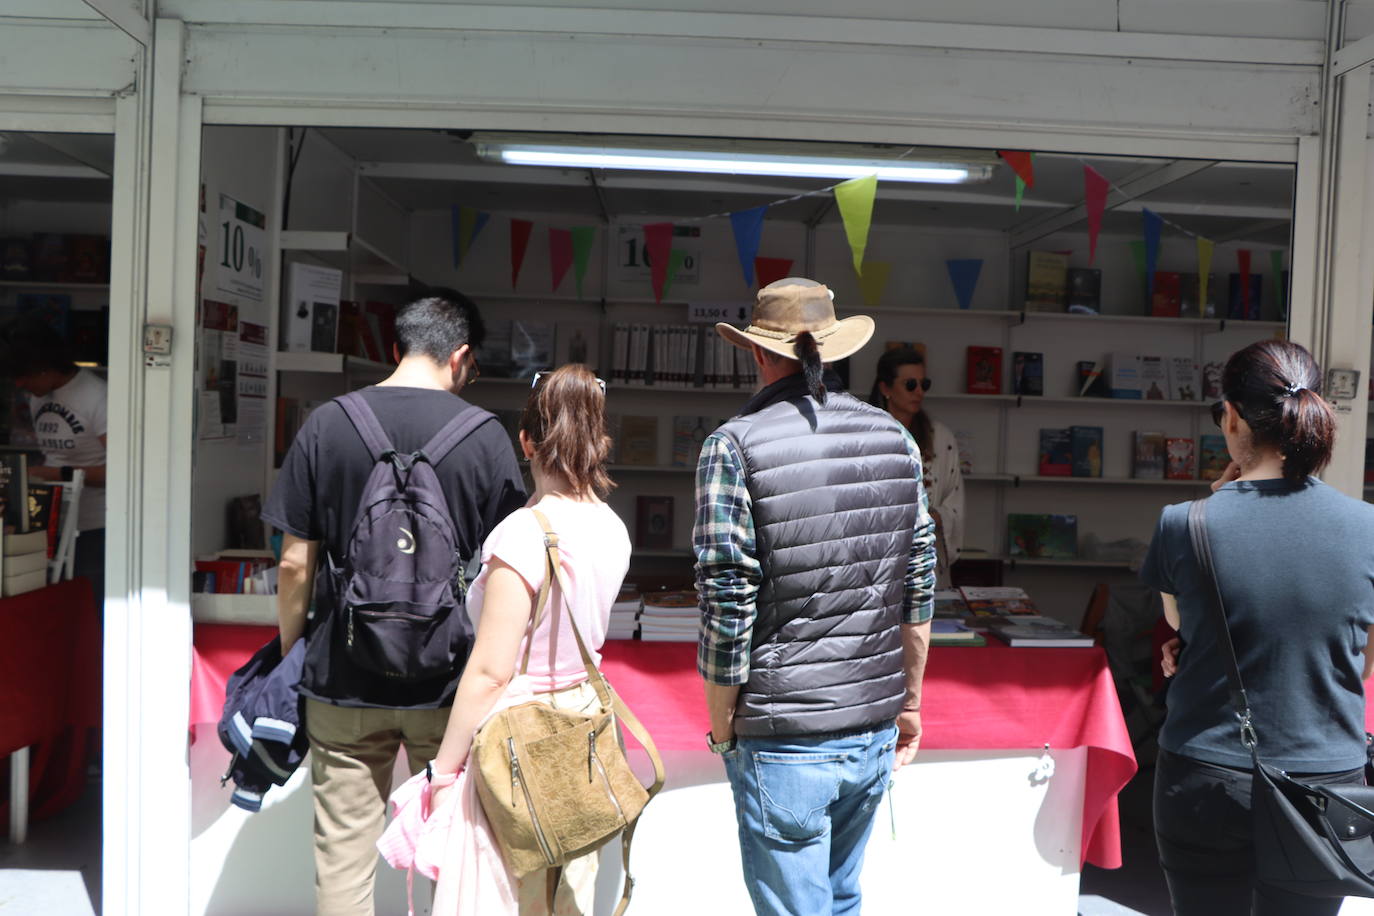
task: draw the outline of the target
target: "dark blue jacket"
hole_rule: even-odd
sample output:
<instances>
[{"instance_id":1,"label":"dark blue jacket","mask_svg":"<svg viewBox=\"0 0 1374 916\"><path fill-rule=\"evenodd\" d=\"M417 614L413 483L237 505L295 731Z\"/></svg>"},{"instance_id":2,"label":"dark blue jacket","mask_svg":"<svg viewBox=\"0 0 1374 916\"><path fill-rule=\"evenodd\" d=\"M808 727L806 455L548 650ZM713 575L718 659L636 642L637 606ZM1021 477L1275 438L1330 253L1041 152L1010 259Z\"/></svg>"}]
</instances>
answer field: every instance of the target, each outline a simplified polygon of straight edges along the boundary
<instances>
[{"instance_id":1,"label":"dark blue jacket","mask_svg":"<svg viewBox=\"0 0 1374 916\"><path fill-rule=\"evenodd\" d=\"M281 655L280 637L275 637L230 677L218 732L222 743L233 755L229 770L221 782L233 780L237 787L230 798L233 804L252 812L260 810L263 795L271 786L284 784L304 758L309 746L304 725L304 701L298 692L304 656L304 639L298 640L284 660Z\"/></svg>"}]
</instances>

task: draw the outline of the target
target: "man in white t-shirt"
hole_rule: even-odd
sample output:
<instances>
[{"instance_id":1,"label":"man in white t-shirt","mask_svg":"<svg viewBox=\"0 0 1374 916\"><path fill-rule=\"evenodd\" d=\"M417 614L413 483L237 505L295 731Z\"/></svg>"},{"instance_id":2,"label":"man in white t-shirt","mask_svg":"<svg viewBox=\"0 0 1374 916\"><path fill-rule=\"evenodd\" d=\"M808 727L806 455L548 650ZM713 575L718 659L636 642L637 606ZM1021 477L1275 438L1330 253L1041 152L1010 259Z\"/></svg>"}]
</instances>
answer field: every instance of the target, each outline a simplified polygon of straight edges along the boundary
<instances>
[{"instance_id":1,"label":"man in white t-shirt","mask_svg":"<svg viewBox=\"0 0 1374 916\"><path fill-rule=\"evenodd\" d=\"M91 579L98 601L103 597L107 407L107 383L92 371L75 366L63 337L44 322L33 318L19 318L0 329L0 370L13 378L17 387L27 394L38 449L43 452L43 464L29 467L30 479L55 482L72 479L74 470L84 471L84 487L78 506L75 574Z\"/></svg>"}]
</instances>

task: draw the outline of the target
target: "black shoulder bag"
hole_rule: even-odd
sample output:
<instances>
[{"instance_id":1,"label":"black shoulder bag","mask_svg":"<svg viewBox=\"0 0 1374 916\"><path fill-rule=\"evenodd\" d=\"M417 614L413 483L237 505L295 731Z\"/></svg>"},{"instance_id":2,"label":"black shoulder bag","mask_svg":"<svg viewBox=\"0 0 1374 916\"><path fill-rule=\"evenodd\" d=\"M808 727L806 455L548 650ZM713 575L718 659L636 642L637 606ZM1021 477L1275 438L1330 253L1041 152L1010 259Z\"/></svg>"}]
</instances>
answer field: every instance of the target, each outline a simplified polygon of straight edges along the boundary
<instances>
[{"instance_id":1,"label":"black shoulder bag","mask_svg":"<svg viewBox=\"0 0 1374 916\"><path fill-rule=\"evenodd\" d=\"M1351 785L1315 785L1298 780L1261 761L1258 754L1258 741L1225 615L1224 603L1216 579L1206 527L1206 500L1197 500L1189 506L1189 527L1195 558L1212 587L1212 617L1216 627L1218 648L1229 685L1230 700L1239 722L1241 742L1253 758L1252 811L1256 869L1268 884L1311 897L1374 896L1374 787Z\"/></svg>"}]
</instances>

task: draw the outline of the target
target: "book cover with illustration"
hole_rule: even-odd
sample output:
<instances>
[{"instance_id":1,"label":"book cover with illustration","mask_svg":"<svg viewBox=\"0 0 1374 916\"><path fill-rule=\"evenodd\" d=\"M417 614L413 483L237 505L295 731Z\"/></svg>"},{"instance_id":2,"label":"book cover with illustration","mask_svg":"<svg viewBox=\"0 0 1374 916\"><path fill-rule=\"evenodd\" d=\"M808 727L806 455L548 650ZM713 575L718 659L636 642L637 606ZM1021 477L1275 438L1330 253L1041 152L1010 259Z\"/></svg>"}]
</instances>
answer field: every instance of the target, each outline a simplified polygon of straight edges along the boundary
<instances>
[{"instance_id":1,"label":"book cover with illustration","mask_svg":"<svg viewBox=\"0 0 1374 916\"><path fill-rule=\"evenodd\" d=\"M704 441L723 421L705 416L674 416L673 423L672 465L679 467L696 467Z\"/></svg>"},{"instance_id":2,"label":"book cover with illustration","mask_svg":"<svg viewBox=\"0 0 1374 916\"><path fill-rule=\"evenodd\" d=\"M654 415L623 415L620 419L620 431L618 455L620 464L642 466L654 466L658 464L658 417Z\"/></svg>"},{"instance_id":3,"label":"book cover with illustration","mask_svg":"<svg viewBox=\"0 0 1374 916\"><path fill-rule=\"evenodd\" d=\"M1012 393L1020 395L1041 396L1044 392L1044 353L1036 352L1015 351L1012 355Z\"/></svg>"},{"instance_id":4,"label":"book cover with illustration","mask_svg":"<svg viewBox=\"0 0 1374 916\"><path fill-rule=\"evenodd\" d=\"M1181 401L1198 401L1201 395L1198 364L1190 357L1171 357L1168 362L1169 399Z\"/></svg>"},{"instance_id":5,"label":"book cover with illustration","mask_svg":"<svg viewBox=\"0 0 1374 916\"><path fill-rule=\"evenodd\" d=\"M1181 317L1181 278L1179 273L1174 272L1156 271L1150 313L1152 317Z\"/></svg>"},{"instance_id":6,"label":"book cover with illustration","mask_svg":"<svg viewBox=\"0 0 1374 916\"><path fill-rule=\"evenodd\" d=\"M1157 432L1142 432L1138 431L1133 434L1134 438L1132 469L1132 478L1137 479L1162 480L1165 476L1166 455L1164 434Z\"/></svg>"},{"instance_id":7,"label":"book cover with illustration","mask_svg":"<svg viewBox=\"0 0 1374 916\"><path fill-rule=\"evenodd\" d=\"M1177 480L1193 480L1196 476L1194 444L1192 438L1170 437L1165 441L1167 466L1166 473L1168 479Z\"/></svg>"},{"instance_id":8,"label":"book cover with illustration","mask_svg":"<svg viewBox=\"0 0 1374 916\"><path fill-rule=\"evenodd\" d=\"M1169 378L1168 369L1164 358L1157 356L1140 356L1139 361L1139 380L1141 396L1146 400L1169 400Z\"/></svg>"},{"instance_id":9,"label":"book cover with illustration","mask_svg":"<svg viewBox=\"0 0 1374 916\"><path fill-rule=\"evenodd\" d=\"M1073 515L1055 514L1009 514L1008 519L1008 555L1014 558L1035 559L1074 559L1077 555L1077 517Z\"/></svg>"},{"instance_id":10,"label":"book cover with illustration","mask_svg":"<svg viewBox=\"0 0 1374 916\"><path fill-rule=\"evenodd\" d=\"M1076 365L1076 379L1078 395L1082 397L1110 397L1111 393L1101 365L1095 361L1079 361Z\"/></svg>"},{"instance_id":11,"label":"book cover with illustration","mask_svg":"<svg viewBox=\"0 0 1374 916\"><path fill-rule=\"evenodd\" d=\"M1248 289L1243 287L1241 273L1230 273L1228 277L1228 318L1238 320L1259 320L1261 316L1262 290L1263 275L1259 274L1249 274Z\"/></svg>"},{"instance_id":12,"label":"book cover with illustration","mask_svg":"<svg viewBox=\"0 0 1374 916\"><path fill-rule=\"evenodd\" d=\"M1199 478L1208 481L1220 479L1231 461L1224 435L1211 434L1201 436L1199 446Z\"/></svg>"},{"instance_id":13,"label":"book cover with illustration","mask_svg":"<svg viewBox=\"0 0 1374 916\"><path fill-rule=\"evenodd\" d=\"M1059 252L1031 251L1027 255L1027 285L1025 307L1027 311L1065 311L1068 293L1068 255Z\"/></svg>"},{"instance_id":14,"label":"book cover with illustration","mask_svg":"<svg viewBox=\"0 0 1374 916\"><path fill-rule=\"evenodd\" d=\"M1223 363L1209 362L1204 365L1202 371L1202 399L1209 402L1218 400L1222 398L1222 381L1224 370Z\"/></svg>"},{"instance_id":15,"label":"book cover with illustration","mask_svg":"<svg viewBox=\"0 0 1374 916\"><path fill-rule=\"evenodd\" d=\"M1073 444L1070 429L1041 428L1040 436L1038 474L1042 476L1065 477L1073 475Z\"/></svg>"},{"instance_id":16,"label":"book cover with illustration","mask_svg":"<svg viewBox=\"0 0 1374 916\"><path fill-rule=\"evenodd\" d=\"M1002 347L968 346L967 351L967 394L1002 394Z\"/></svg>"},{"instance_id":17,"label":"book cover with illustration","mask_svg":"<svg viewBox=\"0 0 1374 916\"><path fill-rule=\"evenodd\" d=\"M1100 312L1101 270L1094 268L1072 268L1067 271L1068 299L1067 305L1071 308L1088 309L1094 312Z\"/></svg>"},{"instance_id":18,"label":"book cover with illustration","mask_svg":"<svg viewBox=\"0 0 1374 916\"><path fill-rule=\"evenodd\" d=\"M1072 442L1073 470L1072 477L1101 477L1103 473L1103 455L1104 431L1102 427L1090 426L1071 426L1070 433Z\"/></svg>"}]
</instances>

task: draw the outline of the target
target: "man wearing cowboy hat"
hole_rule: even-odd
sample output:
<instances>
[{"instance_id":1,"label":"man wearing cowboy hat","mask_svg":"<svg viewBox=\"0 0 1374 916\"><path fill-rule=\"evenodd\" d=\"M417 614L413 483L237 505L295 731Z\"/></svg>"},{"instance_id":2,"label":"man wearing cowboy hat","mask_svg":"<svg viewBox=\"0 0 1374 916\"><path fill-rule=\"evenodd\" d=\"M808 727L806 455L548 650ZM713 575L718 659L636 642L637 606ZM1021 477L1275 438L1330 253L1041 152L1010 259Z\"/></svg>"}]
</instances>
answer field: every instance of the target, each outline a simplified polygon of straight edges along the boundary
<instances>
[{"instance_id":1,"label":"man wearing cowboy hat","mask_svg":"<svg viewBox=\"0 0 1374 916\"><path fill-rule=\"evenodd\" d=\"M698 467L694 551L702 620L698 653L710 714L709 747L721 755L735 795L744 876L758 914L858 913L862 856L878 803L894 769L914 759L919 742L921 684L929 638L936 556L918 449L910 434L888 414L851 397L825 365L858 352L873 335L873 320L863 315L837 321L829 289L811 280L787 277L760 290L752 324L742 331L723 323L716 330L732 344L751 353L765 386L730 420L705 440Z\"/></svg>"}]
</instances>

